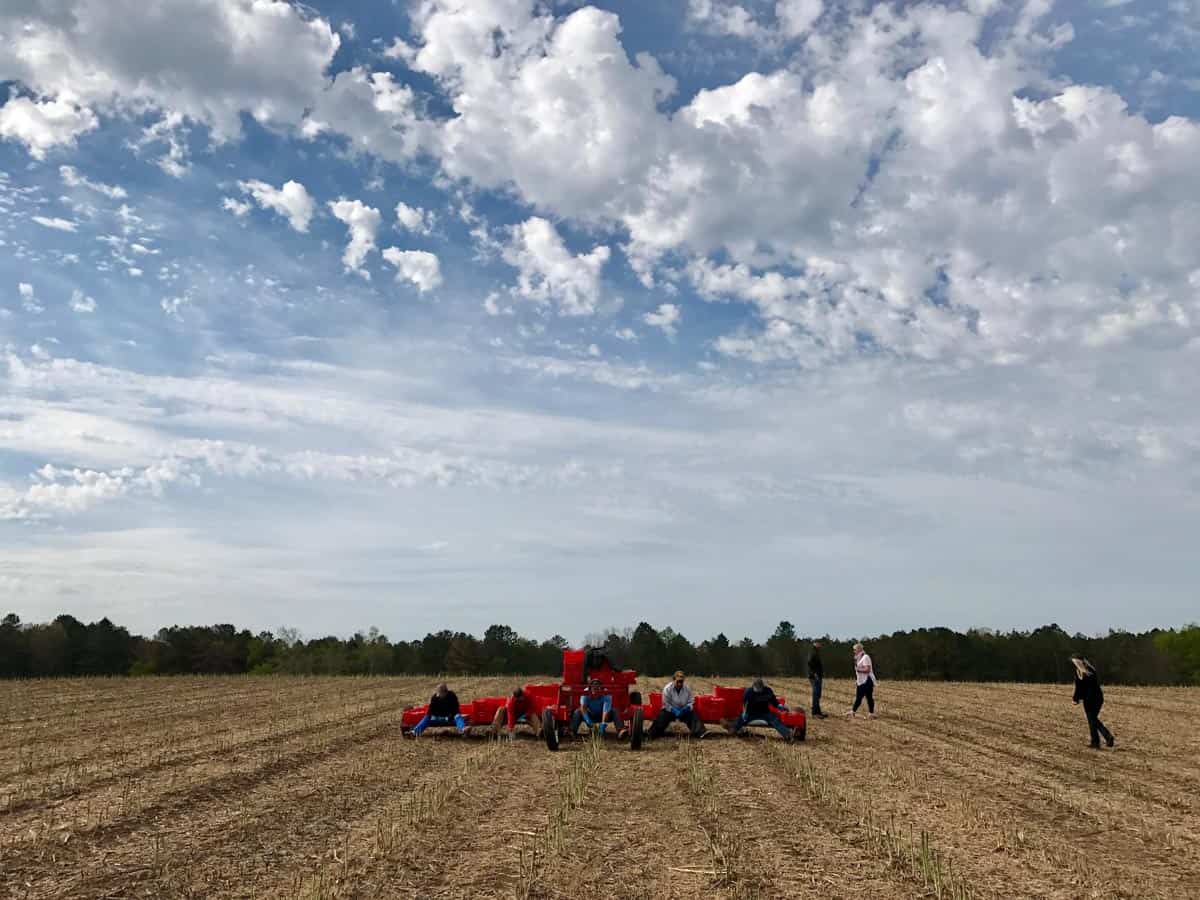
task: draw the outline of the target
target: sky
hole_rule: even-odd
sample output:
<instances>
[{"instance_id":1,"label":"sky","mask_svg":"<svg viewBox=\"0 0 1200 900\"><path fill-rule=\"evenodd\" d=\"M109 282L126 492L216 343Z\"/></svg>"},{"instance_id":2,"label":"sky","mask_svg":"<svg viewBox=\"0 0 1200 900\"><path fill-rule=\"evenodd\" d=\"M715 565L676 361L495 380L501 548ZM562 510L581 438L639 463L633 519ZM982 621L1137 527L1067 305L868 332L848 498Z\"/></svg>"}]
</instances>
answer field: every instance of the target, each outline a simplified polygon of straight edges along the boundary
<instances>
[{"instance_id":1,"label":"sky","mask_svg":"<svg viewBox=\"0 0 1200 900\"><path fill-rule=\"evenodd\" d=\"M538 639L648 621L699 640L719 632L765 638L782 618L807 634L865 635L918 626L1030 628L1051 622L1087 633L1183 624L1200 616L1200 49L1200 1L970 0L961 3L668 0L602 3L458 0L291 4L282 0L8 0L0 10L0 606L34 622L65 612L149 632L168 624L220 622L344 635L375 624L394 639L503 623Z\"/></svg>"}]
</instances>

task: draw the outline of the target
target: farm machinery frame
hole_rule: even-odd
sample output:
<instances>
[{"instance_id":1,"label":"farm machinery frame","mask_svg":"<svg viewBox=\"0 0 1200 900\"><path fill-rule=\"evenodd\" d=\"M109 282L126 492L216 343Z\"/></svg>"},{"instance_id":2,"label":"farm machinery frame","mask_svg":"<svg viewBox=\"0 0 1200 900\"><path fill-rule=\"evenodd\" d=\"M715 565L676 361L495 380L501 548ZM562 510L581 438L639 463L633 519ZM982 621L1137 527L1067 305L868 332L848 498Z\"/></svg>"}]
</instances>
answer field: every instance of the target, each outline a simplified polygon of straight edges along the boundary
<instances>
[{"instance_id":1,"label":"farm machinery frame","mask_svg":"<svg viewBox=\"0 0 1200 900\"><path fill-rule=\"evenodd\" d=\"M661 691L651 691L646 700L636 688L637 671L616 668L603 648L564 649L562 681L557 684L526 684L522 689L528 700L528 718L536 717L548 749L555 752L569 729L571 718L584 696L607 696L628 729L631 750L639 750L643 743L645 729L663 709ZM715 686L711 694L695 696L693 710L704 725L718 724L727 727L742 713L744 688ZM498 710L506 708L508 697L482 697L460 704L460 711L469 726L491 725ZM808 718L802 709L787 708L785 697L777 697L781 707L773 710L796 741L805 741ZM402 713L401 732L408 733L427 714L427 703L406 708ZM758 719L747 724L760 725L767 724Z\"/></svg>"}]
</instances>

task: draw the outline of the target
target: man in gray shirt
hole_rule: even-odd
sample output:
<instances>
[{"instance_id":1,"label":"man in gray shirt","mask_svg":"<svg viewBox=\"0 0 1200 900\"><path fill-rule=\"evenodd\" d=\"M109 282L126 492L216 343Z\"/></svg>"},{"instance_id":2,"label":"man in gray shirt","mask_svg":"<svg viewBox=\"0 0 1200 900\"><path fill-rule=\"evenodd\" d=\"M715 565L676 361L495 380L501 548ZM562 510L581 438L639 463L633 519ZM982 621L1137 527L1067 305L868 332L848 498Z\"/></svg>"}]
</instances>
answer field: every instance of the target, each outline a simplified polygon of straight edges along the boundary
<instances>
[{"instance_id":1,"label":"man in gray shirt","mask_svg":"<svg viewBox=\"0 0 1200 900\"><path fill-rule=\"evenodd\" d=\"M686 683L683 671L676 671L672 681L663 688L662 697L663 706L652 725L648 733L651 738L661 737L673 721L679 721L686 725L693 737L703 737L706 732L703 722L696 716L693 709L694 695L691 689Z\"/></svg>"}]
</instances>

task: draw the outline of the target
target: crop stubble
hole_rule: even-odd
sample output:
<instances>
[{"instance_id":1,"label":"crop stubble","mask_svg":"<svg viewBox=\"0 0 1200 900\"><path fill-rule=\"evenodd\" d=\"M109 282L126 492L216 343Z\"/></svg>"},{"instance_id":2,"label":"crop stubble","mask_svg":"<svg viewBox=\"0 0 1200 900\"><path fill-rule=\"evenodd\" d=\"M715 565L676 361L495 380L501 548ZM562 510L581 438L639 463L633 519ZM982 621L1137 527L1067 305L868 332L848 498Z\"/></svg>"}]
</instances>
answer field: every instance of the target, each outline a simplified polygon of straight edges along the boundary
<instances>
[{"instance_id":1,"label":"crop stubble","mask_svg":"<svg viewBox=\"0 0 1200 900\"><path fill-rule=\"evenodd\" d=\"M814 720L806 743L787 748L773 736L734 741L720 733L701 743L670 736L632 755L623 744L568 743L555 755L527 735L513 743L435 735L413 742L398 737L399 710L429 693L426 678L215 678L24 681L0 685L0 898L186 898L531 897L854 897L1129 897L1200 897L1200 691L1186 689L1110 688L1105 717L1119 739L1116 750L1089 751L1083 713L1069 703L1069 686L883 683L878 720ZM509 680L464 678L454 684L461 696L505 692ZM844 711L852 685L827 682L827 711ZM803 705L808 683L784 678L775 686Z\"/></svg>"}]
</instances>

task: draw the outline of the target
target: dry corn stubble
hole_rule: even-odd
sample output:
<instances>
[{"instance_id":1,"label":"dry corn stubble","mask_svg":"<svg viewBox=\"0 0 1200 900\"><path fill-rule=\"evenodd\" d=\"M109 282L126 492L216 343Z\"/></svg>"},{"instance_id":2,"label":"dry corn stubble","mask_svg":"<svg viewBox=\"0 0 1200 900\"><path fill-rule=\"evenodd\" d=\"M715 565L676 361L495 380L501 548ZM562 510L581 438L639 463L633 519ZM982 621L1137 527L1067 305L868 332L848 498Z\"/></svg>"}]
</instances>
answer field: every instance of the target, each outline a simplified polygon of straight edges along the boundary
<instances>
[{"instance_id":1,"label":"dry corn stubble","mask_svg":"<svg viewBox=\"0 0 1200 900\"><path fill-rule=\"evenodd\" d=\"M201 897L512 896L534 871L540 896L734 896L757 883L764 898L870 895L879 900L966 889L978 897L1200 897L1200 731L1200 690L1109 687L1104 719L1118 736L1116 750L1087 751L1083 713L1070 703L1070 686L880 683L878 721L814 720L807 743L787 748L772 736L757 746L720 736L689 749L673 736L635 753L610 740L564 825L552 827L555 809L574 795L562 785L587 746L552 755L530 737L501 748L450 737L415 746L394 736L401 706L427 697L431 679L193 678L1 683L0 692L0 898ZM460 696L507 693L516 678L455 680ZM807 682L777 678L775 688L803 707ZM831 712L850 699L851 686L835 680L825 686ZM440 848L463 861L465 875L431 865ZM521 850L542 834L537 864L523 870Z\"/></svg>"}]
</instances>

